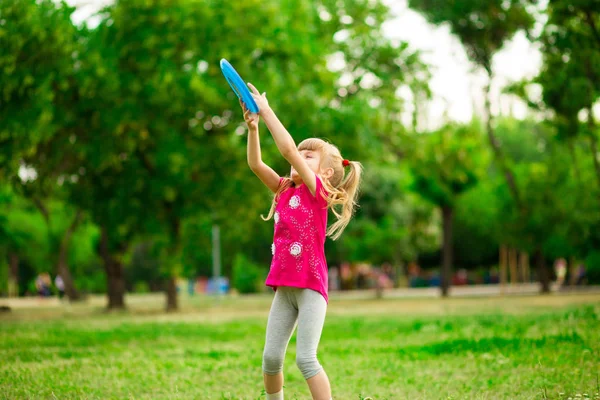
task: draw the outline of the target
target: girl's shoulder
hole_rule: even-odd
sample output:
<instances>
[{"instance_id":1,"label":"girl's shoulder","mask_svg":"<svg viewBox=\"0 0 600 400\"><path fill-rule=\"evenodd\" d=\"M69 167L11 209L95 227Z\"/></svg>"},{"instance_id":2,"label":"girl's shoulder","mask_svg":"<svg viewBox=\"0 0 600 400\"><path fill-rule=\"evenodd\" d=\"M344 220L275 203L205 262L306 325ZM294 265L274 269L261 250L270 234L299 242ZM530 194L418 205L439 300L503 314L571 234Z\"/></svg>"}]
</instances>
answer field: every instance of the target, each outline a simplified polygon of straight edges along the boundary
<instances>
[{"instance_id":1,"label":"girl's shoulder","mask_svg":"<svg viewBox=\"0 0 600 400\"><path fill-rule=\"evenodd\" d=\"M275 201L278 202L283 197L290 196L291 194L295 189L294 185L291 179L286 177L281 177L279 183L279 185L277 193L275 197Z\"/></svg>"}]
</instances>

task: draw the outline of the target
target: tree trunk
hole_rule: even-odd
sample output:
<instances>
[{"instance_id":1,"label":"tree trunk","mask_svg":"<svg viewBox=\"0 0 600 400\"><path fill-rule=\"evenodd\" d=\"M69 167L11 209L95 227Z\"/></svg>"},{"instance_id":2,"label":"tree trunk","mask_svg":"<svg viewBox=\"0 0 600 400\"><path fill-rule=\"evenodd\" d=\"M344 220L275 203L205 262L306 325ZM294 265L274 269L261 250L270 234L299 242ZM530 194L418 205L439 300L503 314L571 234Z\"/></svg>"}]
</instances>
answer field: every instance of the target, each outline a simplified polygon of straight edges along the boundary
<instances>
[{"instance_id":1,"label":"tree trunk","mask_svg":"<svg viewBox=\"0 0 600 400\"><path fill-rule=\"evenodd\" d=\"M452 239L452 229L453 209L449 206L442 206L443 224L443 239L442 262L441 285L441 293L442 297L447 297L449 293L449 288L451 283L452 271L453 250Z\"/></svg>"},{"instance_id":2,"label":"tree trunk","mask_svg":"<svg viewBox=\"0 0 600 400\"><path fill-rule=\"evenodd\" d=\"M12 251L9 255L9 265L8 286L8 297L18 297L19 295L18 275L19 263L19 258L17 254Z\"/></svg>"},{"instance_id":3,"label":"tree trunk","mask_svg":"<svg viewBox=\"0 0 600 400\"><path fill-rule=\"evenodd\" d=\"M537 249L534 254L535 261L536 267L538 274L538 278L540 282L540 289L541 293L545 294L546 293L550 293L550 277L548 269L547 269L545 257L540 249Z\"/></svg>"},{"instance_id":4,"label":"tree trunk","mask_svg":"<svg viewBox=\"0 0 600 400\"><path fill-rule=\"evenodd\" d=\"M178 301L176 281L176 277L170 277L167 282L167 288L166 292L167 296L166 312L175 311L178 309Z\"/></svg>"},{"instance_id":5,"label":"tree trunk","mask_svg":"<svg viewBox=\"0 0 600 400\"><path fill-rule=\"evenodd\" d=\"M505 178L512 196L518 208L521 209L522 205L515 178L512 172L509 168L501 147L499 140L496 138L493 127L493 118L491 110L491 101L490 96L492 76L491 71L488 74L488 82L485 88L485 97L486 129L489 141L493 151L496 162L499 166Z\"/></svg>"},{"instance_id":6,"label":"tree trunk","mask_svg":"<svg viewBox=\"0 0 600 400\"><path fill-rule=\"evenodd\" d=\"M500 293L504 293L506 287L507 279L507 270L508 248L505 244L500 246L499 263L499 275Z\"/></svg>"},{"instance_id":7,"label":"tree trunk","mask_svg":"<svg viewBox=\"0 0 600 400\"><path fill-rule=\"evenodd\" d=\"M125 292L125 283L122 263L116 258L111 255L109 247L109 243L107 230L104 225L101 230L100 254L104 262L104 265L107 277L107 286L108 304L107 308L110 310L125 308L124 296Z\"/></svg>"},{"instance_id":8,"label":"tree trunk","mask_svg":"<svg viewBox=\"0 0 600 400\"><path fill-rule=\"evenodd\" d=\"M575 286L577 278L577 262L575 257L570 257L568 268L569 284L571 286Z\"/></svg>"},{"instance_id":9,"label":"tree trunk","mask_svg":"<svg viewBox=\"0 0 600 400\"><path fill-rule=\"evenodd\" d=\"M529 272L529 257L527 253L526 252L522 252L521 251L519 259L520 257L519 265L520 263L521 276L522 282L526 283L529 282L530 277Z\"/></svg>"},{"instance_id":10,"label":"tree trunk","mask_svg":"<svg viewBox=\"0 0 600 400\"><path fill-rule=\"evenodd\" d=\"M65 293L70 301L75 301L80 299L80 294L75 288L69 266L68 265L68 251L71 239L77 227L81 220L82 214L81 210L78 210L75 217L66 232L60 244L59 254L57 266L57 272L61 277L64 283Z\"/></svg>"},{"instance_id":11,"label":"tree trunk","mask_svg":"<svg viewBox=\"0 0 600 400\"><path fill-rule=\"evenodd\" d=\"M110 310L117 309L125 309L124 295L125 293L125 282L123 274L123 268L121 262L113 259L108 266L105 263L105 267L109 267L107 271L108 297L108 304L107 308Z\"/></svg>"},{"instance_id":12,"label":"tree trunk","mask_svg":"<svg viewBox=\"0 0 600 400\"><path fill-rule=\"evenodd\" d=\"M510 281L511 285L517 284L518 280L517 255L517 250L513 248L512 248L510 249L509 250L509 263L510 277Z\"/></svg>"}]
</instances>

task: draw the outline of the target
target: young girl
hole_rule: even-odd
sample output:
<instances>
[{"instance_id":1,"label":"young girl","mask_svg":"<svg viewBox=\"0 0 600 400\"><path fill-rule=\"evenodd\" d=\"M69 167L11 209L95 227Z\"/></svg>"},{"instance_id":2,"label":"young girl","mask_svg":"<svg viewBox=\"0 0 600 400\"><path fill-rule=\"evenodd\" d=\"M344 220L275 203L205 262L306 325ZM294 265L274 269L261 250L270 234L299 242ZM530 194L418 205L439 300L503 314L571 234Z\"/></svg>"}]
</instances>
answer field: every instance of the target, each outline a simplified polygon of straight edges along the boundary
<instances>
[{"instance_id":1,"label":"young girl","mask_svg":"<svg viewBox=\"0 0 600 400\"><path fill-rule=\"evenodd\" d=\"M361 173L361 163L344 160L336 147L320 139L312 138L301 142L297 148L294 140L269 106L265 92L261 95L253 85L249 84L254 99L260 110L258 115L250 113L243 105L245 120L249 129L247 156L250 168L275 195L267 220L274 218L274 240L271 246L273 257L266 284L274 289L275 293L268 320L263 358L264 382L268 400L283 400L283 364L287 346L297 324L297 352L296 363L307 382L314 400L331 400L331 387L327 376L317 359L317 350L324 323L328 299L328 273L324 251L325 236L337 239L350 221L355 207ZM290 177L281 177L262 161L258 133L259 114L270 131L281 154L291 165ZM327 215L330 207L338 220L327 229ZM341 213L332 207L341 206Z\"/></svg>"}]
</instances>

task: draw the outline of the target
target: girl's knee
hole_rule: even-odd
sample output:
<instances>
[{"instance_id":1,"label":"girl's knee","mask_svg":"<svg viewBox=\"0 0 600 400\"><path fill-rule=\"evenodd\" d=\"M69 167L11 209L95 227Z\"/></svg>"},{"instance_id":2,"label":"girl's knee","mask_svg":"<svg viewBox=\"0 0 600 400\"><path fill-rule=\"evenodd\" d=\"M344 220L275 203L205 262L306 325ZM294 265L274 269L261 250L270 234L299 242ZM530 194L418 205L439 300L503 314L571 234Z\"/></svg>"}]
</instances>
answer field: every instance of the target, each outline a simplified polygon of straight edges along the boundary
<instances>
[{"instance_id":1,"label":"girl's knee","mask_svg":"<svg viewBox=\"0 0 600 400\"><path fill-rule=\"evenodd\" d=\"M322 366L320 365L316 356L306 356L298 355L296 358L296 363L304 378L308 379L318 374L322 370Z\"/></svg>"},{"instance_id":2,"label":"girl's knee","mask_svg":"<svg viewBox=\"0 0 600 400\"><path fill-rule=\"evenodd\" d=\"M263 372L268 375L275 375L283 371L283 367L284 359L284 355L278 354L277 352L269 351L265 350L263 357Z\"/></svg>"}]
</instances>

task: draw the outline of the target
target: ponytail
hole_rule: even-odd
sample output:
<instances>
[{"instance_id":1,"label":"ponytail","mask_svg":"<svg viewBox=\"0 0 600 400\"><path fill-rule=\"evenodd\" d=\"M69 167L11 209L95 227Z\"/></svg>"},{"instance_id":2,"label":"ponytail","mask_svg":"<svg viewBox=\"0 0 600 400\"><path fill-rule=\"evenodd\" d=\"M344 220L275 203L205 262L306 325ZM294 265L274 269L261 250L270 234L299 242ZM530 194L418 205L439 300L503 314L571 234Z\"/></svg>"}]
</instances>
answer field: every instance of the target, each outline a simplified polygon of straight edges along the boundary
<instances>
[{"instance_id":1,"label":"ponytail","mask_svg":"<svg viewBox=\"0 0 600 400\"><path fill-rule=\"evenodd\" d=\"M331 236L332 240L337 240L341 235L351 219L357 206L357 201L362 173L362 167L361 163L354 161L348 161L346 167L350 169L337 187L333 187L329 182L325 181L324 185L328 193L327 202L333 213L338 220L330 226L327 231L327 236ZM341 206L341 211L336 210L335 206Z\"/></svg>"}]
</instances>

